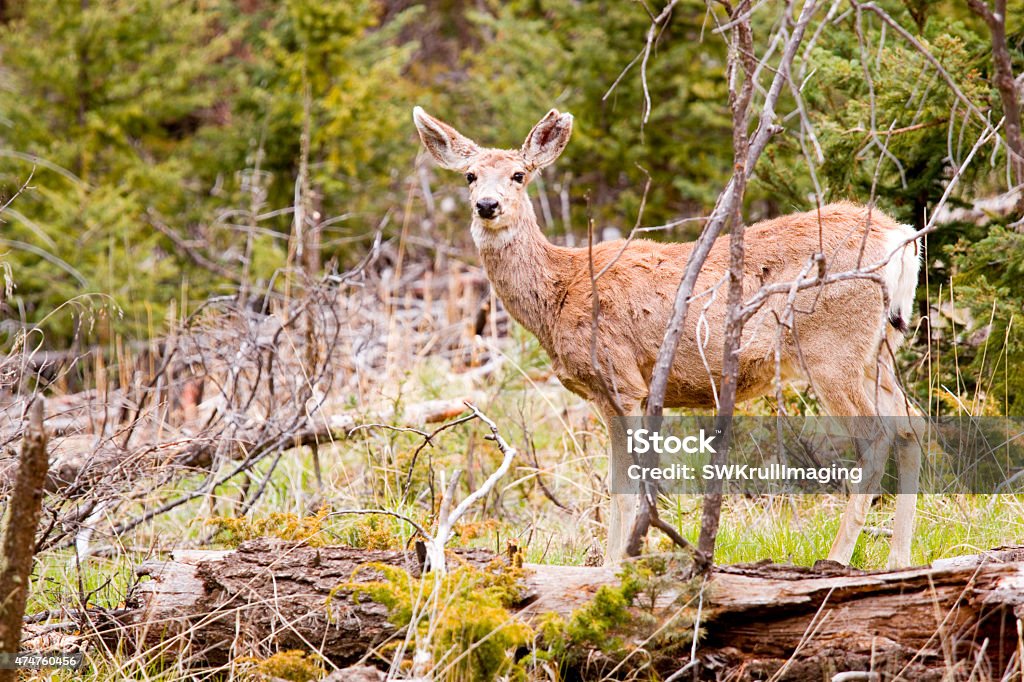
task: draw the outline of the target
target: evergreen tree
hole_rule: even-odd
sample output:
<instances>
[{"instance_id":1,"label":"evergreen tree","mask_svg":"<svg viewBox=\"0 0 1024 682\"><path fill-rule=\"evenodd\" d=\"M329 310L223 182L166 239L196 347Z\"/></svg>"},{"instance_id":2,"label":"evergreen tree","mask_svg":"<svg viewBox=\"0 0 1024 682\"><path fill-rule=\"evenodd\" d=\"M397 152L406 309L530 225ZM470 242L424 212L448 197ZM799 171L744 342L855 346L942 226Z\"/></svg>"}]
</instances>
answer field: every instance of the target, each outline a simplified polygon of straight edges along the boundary
<instances>
[{"instance_id":1,"label":"evergreen tree","mask_svg":"<svg viewBox=\"0 0 1024 682\"><path fill-rule=\"evenodd\" d=\"M150 325L150 305L160 305L179 294L184 258L148 223L148 208L169 216L187 211L195 186L187 155L187 139L212 116L218 93L210 69L229 50L229 36L217 33L205 5L175 0L107 0L95 3L44 0L24 4L18 17L0 29L5 79L0 94L0 186L8 196L32 173L31 185L6 212L3 236L18 286L16 296L31 323L46 319L50 330L68 335L74 325L70 315L51 316L58 305L83 294L102 292L124 311L130 328L143 329Z\"/></svg>"}]
</instances>

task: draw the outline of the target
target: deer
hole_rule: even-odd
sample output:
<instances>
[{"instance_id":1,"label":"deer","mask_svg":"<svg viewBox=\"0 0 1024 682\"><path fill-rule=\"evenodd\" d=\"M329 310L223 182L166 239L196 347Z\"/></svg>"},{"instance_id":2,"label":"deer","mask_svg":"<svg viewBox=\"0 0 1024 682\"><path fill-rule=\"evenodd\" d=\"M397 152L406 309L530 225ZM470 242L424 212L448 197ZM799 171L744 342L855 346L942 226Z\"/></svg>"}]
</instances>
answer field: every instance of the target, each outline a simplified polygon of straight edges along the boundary
<instances>
[{"instance_id":1,"label":"deer","mask_svg":"<svg viewBox=\"0 0 1024 682\"><path fill-rule=\"evenodd\" d=\"M527 189L539 171L557 161L572 135L573 115L553 109L534 126L519 149L484 148L417 106L412 116L423 146L440 167L465 174L472 214L470 232L490 283L509 314L537 338L551 360L552 370L565 388L591 402L614 432L617 414L638 415L645 404L655 362L693 244L642 239L606 241L575 249L550 243L540 228ZM876 263L875 277L853 277L795 290L791 325L777 324L787 307L785 295L769 296L743 329L736 386L738 403L769 394L778 380L807 382L825 412L832 417L909 417L919 413L903 392L895 371L893 351L902 343L912 315L920 265L920 244L913 227L901 224L879 210L844 201L755 223L746 228L743 286L745 300L766 285L796 282L807 259L823 255L827 273L849 272ZM882 424L857 441L864 472L864 486L850 494L827 559L849 565L892 444L895 448L899 483L888 564L890 568L909 567L921 454L909 429L898 420L874 420ZM669 408L715 409L715 386L721 386L722 357L702 349L722 348L727 312L724 296L701 299L701 315L689 314L670 372L664 403ZM628 536L639 511L639 494L612 494L607 521L606 564L626 560ZM729 271L729 237L716 239L694 286L694 299L723 281ZM622 480L633 457L612 437L610 478ZM590 347L595 334L600 361L595 364ZM595 289L599 314L597 326L593 314ZM772 324L781 338L765 331Z\"/></svg>"}]
</instances>

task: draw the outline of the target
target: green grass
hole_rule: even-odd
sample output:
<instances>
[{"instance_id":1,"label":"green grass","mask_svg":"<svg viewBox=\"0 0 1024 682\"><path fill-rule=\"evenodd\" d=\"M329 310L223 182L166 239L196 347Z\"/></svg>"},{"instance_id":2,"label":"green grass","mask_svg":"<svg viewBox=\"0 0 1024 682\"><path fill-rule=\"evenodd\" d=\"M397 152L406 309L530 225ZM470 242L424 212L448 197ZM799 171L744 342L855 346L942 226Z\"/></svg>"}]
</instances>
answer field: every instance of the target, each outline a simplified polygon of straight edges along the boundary
<instances>
[{"instance_id":1,"label":"green grass","mask_svg":"<svg viewBox=\"0 0 1024 682\"><path fill-rule=\"evenodd\" d=\"M846 498L838 496L801 495L754 499L731 495L725 499L714 560L721 564L752 562L766 559L809 566L826 557L837 530ZM918 511L912 548L912 560L915 565L923 565L942 558L972 553L1006 544L1024 543L1024 495L921 495L918 499ZM700 499L691 496L668 499L664 512L687 539L695 542L699 531ZM863 532L857 544L852 562L855 567L870 569L885 567L889 549L889 538L879 533ZM868 519L868 528L891 529L895 498L883 497L876 500Z\"/></svg>"}]
</instances>

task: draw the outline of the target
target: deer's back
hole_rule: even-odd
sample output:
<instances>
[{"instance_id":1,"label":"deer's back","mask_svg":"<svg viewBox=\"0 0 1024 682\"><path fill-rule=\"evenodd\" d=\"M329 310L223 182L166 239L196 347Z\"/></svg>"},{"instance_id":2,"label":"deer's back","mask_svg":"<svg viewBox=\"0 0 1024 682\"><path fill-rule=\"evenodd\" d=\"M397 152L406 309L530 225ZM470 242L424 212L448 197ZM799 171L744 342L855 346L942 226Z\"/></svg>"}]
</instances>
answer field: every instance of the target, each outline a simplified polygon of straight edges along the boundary
<instances>
[{"instance_id":1,"label":"deer's back","mask_svg":"<svg viewBox=\"0 0 1024 682\"><path fill-rule=\"evenodd\" d=\"M693 244L634 240L625 247L622 240L595 245L593 252L595 273L607 268L596 283L600 303L597 348L602 370L627 403L644 396ZM867 208L848 203L826 205L820 212L799 213L748 226L745 236L744 299L750 299L763 285L795 281L809 260L819 250L825 254L828 273L840 272L880 262L887 257L887 233L899 225L878 210L873 211L869 230ZM696 282L665 404L680 407L713 407L712 378L719 384L726 313L729 237L716 240ZM802 290L795 299L800 343L837 344L840 336L861 335L867 345L883 330L886 318L880 285L859 279ZM570 282L560 306L549 349L557 373L568 388L588 398L601 397L591 357L593 293L587 249L572 250ZM774 376L777 318L785 312L787 295L774 295L745 326L738 392L741 399L761 394ZM783 332L787 363L796 345L791 333Z\"/></svg>"}]
</instances>

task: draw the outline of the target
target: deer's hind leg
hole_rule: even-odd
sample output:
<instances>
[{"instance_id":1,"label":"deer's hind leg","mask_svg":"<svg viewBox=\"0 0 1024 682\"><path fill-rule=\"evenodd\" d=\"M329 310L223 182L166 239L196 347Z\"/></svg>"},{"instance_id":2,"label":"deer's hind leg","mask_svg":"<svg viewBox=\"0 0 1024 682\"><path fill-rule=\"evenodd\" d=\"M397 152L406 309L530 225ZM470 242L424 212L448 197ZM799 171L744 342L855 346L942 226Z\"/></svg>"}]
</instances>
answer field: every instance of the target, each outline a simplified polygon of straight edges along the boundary
<instances>
[{"instance_id":1,"label":"deer's hind leg","mask_svg":"<svg viewBox=\"0 0 1024 682\"><path fill-rule=\"evenodd\" d=\"M887 459L890 440L878 419L863 418L856 421L847 420L847 424L857 424L849 435L855 438L861 472L861 479L856 488L856 492L852 492L841 516L838 530L828 555L828 559L849 565L876 492L879 488Z\"/></svg>"},{"instance_id":2,"label":"deer's hind leg","mask_svg":"<svg viewBox=\"0 0 1024 682\"><path fill-rule=\"evenodd\" d=\"M918 411L910 404L899 386L894 373L887 363L882 363L876 385L872 380L870 390L877 390L880 414L892 415L887 421L892 432L898 472L898 487L891 545L887 565L891 569L911 566L911 547L913 535L922 455L919 436L915 431L915 417L919 416Z\"/></svg>"},{"instance_id":3,"label":"deer's hind leg","mask_svg":"<svg viewBox=\"0 0 1024 682\"><path fill-rule=\"evenodd\" d=\"M849 564L875 494L880 490L882 478L891 446L896 445L900 487L898 492L892 544L888 563L891 568L909 566L920 465L920 450L911 435L907 402L890 369L883 364L881 373L865 372L856 380L822 383L815 388L831 416L846 417L844 426L856 442L862 473L861 481L853 492L841 517L838 532L828 555L829 559L845 564Z\"/></svg>"}]
</instances>

